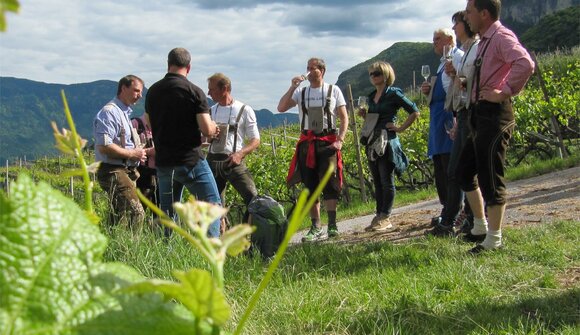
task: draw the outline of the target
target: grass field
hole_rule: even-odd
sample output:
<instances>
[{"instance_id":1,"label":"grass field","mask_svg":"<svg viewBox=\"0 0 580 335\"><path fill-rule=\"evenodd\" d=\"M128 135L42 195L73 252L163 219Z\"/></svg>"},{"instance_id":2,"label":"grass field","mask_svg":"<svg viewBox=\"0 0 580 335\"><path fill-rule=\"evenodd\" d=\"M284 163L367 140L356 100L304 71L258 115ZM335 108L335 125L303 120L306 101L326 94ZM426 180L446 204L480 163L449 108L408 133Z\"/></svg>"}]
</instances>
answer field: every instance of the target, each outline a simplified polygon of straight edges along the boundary
<instances>
[{"instance_id":1,"label":"grass field","mask_svg":"<svg viewBox=\"0 0 580 335\"><path fill-rule=\"evenodd\" d=\"M410 243L397 245L388 242L351 245L325 244L302 244L291 247L274 279L261 298L246 329L245 334L550 334L578 334L580 330L580 240L580 225L576 222L560 222L555 224L505 230L505 246L503 250L474 257L466 253L470 245L454 239L419 238ZM116 229L105 257L107 261L121 261L135 267L147 277L170 278L171 271L205 266L194 250L180 238L175 236L165 241L146 231L132 234L123 229ZM226 293L234 310L234 317L230 322L232 329L265 272L266 266L260 257L241 256L226 262Z\"/></svg>"}]
</instances>

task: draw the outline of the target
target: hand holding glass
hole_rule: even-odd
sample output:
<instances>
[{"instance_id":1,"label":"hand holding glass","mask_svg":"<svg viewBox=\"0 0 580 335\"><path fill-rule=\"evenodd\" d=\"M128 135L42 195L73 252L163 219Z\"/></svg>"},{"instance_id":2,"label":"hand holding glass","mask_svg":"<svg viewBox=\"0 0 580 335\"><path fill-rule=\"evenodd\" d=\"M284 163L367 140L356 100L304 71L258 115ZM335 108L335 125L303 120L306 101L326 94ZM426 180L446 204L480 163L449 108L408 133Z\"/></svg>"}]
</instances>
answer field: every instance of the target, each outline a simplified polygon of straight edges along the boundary
<instances>
[{"instance_id":1,"label":"hand holding glass","mask_svg":"<svg viewBox=\"0 0 580 335\"><path fill-rule=\"evenodd\" d=\"M293 78L292 81L292 86L296 88L304 81L307 80L310 73L311 72L308 72L306 73Z\"/></svg>"},{"instance_id":2,"label":"hand holding glass","mask_svg":"<svg viewBox=\"0 0 580 335\"><path fill-rule=\"evenodd\" d=\"M467 102L468 95L467 92L467 78L464 76L459 76L458 78L460 82L460 98L463 104L466 104Z\"/></svg>"},{"instance_id":3,"label":"hand holding glass","mask_svg":"<svg viewBox=\"0 0 580 335\"><path fill-rule=\"evenodd\" d=\"M359 96L357 101L358 113L360 116L364 116L366 114L368 107L368 97L366 96Z\"/></svg>"},{"instance_id":4,"label":"hand holding glass","mask_svg":"<svg viewBox=\"0 0 580 335\"><path fill-rule=\"evenodd\" d=\"M425 79L425 81L428 81L428 77L430 76L430 69L429 65L422 65L421 74Z\"/></svg>"},{"instance_id":5,"label":"hand holding glass","mask_svg":"<svg viewBox=\"0 0 580 335\"><path fill-rule=\"evenodd\" d=\"M452 131L455 126L456 122L455 118L453 118L445 121L444 126L447 134L451 134Z\"/></svg>"}]
</instances>

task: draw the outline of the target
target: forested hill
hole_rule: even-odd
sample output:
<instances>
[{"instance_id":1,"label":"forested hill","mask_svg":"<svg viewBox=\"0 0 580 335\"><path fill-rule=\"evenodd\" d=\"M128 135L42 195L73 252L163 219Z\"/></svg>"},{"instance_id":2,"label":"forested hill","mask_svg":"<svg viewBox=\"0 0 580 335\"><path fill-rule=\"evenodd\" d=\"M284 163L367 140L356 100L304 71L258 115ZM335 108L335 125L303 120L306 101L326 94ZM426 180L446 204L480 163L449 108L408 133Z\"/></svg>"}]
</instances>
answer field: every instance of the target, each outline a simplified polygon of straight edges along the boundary
<instances>
[{"instance_id":1,"label":"forested hill","mask_svg":"<svg viewBox=\"0 0 580 335\"><path fill-rule=\"evenodd\" d=\"M407 89L413 85L413 71L415 71L415 76L416 84L420 85L423 80L420 74L421 65L426 64L430 65L432 71L436 71L439 61L433 52L433 48L431 43L398 42L367 61L356 65L348 70L340 74L336 84L346 93L346 89L347 84L351 83L353 97L369 94L372 90L372 86L369 81L367 69L369 65L379 60L389 62L393 67L395 71L395 81L394 85L403 89Z\"/></svg>"},{"instance_id":2,"label":"forested hill","mask_svg":"<svg viewBox=\"0 0 580 335\"><path fill-rule=\"evenodd\" d=\"M105 103L114 97L117 89L117 82L104 80L87 83L66 85L60 84L50 84L23 79L7 77L0 77L0 161L4 163L6 159L25 156L29 159L55 154L53 133L50 125L50 121L56 121L58 126L69 128L65 119L60 91L64 89L78 132L91 143L92 133L92 121L95 115ZM259 128L275 127L284 123L285 118L289 123L299 122L297 115L292 113L274 114L267 109L256 110ZM141 115L144 111L144 98L133 107L135 115Z\"/></svg>"}]
</instances>

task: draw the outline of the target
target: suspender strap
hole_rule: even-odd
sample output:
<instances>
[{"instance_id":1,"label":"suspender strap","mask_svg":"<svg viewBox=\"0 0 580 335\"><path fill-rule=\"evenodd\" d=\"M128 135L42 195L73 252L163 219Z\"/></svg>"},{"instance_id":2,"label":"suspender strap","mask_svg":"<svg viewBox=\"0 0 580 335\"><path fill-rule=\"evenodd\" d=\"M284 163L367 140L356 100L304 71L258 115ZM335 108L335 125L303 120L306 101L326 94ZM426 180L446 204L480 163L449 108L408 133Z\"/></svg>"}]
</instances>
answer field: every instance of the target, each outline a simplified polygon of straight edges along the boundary
<instances>
[{"instance_id":1,"label":"suspender strap","mask_svg":"<svg viewBox=\"0 0 580 335\"><path fill-rule=\"evenodd\" d=\"M476 101L478 100L480 88L480 83L481 69L483 61L483 57L485 54L491 42L491 40L497 31L497 29L490 37L486 42L485 46L482 51L478 56L475 62L476 72L474 78L475 76L475 81L476 89L475 91L476 95L475 97Z\"/></svg>"},{"instance_id":2,"label":"suspender strap","mask_svg":"<svg viewBox=\"0 0 580 335\"><path fill-rule=\"evenodd\" d=\"M327 130L329 131L333 130L332 126L332 122L330 111L330 105L333 87L333 85L329 85L329 88L327 93L326 102L324 109L325 113L327 117Z\"/></svg>"},{"instance_id":3,"label":"suspender strap","mask_svg":"<svg viewBox=\"0 0 580 335\"><path fill-rule=\"evenodd\" d=\"M233 147L233 151L235 154L237 147L237 142L238 126L243 113L245 109L246 105L244 104L241 108L236 118L235 126L234 139Z\"/></svg>"},{"instance_id":4,"label":"suspender strap","mask_svg":"<svg viewBox=\"0 0 580 335\"><path fill-rule=\"evenodd\" d=\"M301 105L303 113L303 115L301 123L301 130L302 132L305 128L305 121L307 114L308 116L308 111L305 102L305 95L306 87L303 87L301 93Z\"/></svg>"}]
</instances>

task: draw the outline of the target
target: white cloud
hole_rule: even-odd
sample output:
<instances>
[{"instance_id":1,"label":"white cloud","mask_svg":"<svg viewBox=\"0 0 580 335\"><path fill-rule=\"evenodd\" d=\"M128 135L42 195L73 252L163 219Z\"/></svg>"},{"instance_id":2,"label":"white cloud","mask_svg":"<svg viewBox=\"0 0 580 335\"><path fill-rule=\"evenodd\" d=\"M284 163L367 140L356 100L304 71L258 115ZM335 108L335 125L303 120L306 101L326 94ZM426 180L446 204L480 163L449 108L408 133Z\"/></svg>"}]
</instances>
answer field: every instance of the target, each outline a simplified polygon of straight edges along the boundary
<instances>
[{"instance_id":1,"label":"white cloud","mask_svg":"<svg viewBox=\"0 0 580 335\"><path fill-rule=\"evenodd\" d=\"M206 77L218 71L232 77L234 96L257 109L265 108L275 111L279 98L288 88L292 77L305 71L307 59L314 56L324 58L327 63L326 81L335 82L341 72L374 56L397 41L430 41L434 29L443 26L451 26L451 14L465 7L465 0L401 1L267 1L190 1L171 0L155 3L132 0L119 1L105 0L97 1L32 0L21 2L20 14L7 13L8 31L0 35L0 75L61 84L88 82L104 79L116 80L129 73L143 77L147 87L164 76L166 69L166 57L170 49L179 46L187 48L192 53L192 70L189 79L206 90Z\"/></svg>"}]
</instances>

